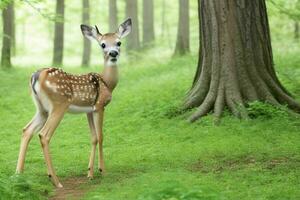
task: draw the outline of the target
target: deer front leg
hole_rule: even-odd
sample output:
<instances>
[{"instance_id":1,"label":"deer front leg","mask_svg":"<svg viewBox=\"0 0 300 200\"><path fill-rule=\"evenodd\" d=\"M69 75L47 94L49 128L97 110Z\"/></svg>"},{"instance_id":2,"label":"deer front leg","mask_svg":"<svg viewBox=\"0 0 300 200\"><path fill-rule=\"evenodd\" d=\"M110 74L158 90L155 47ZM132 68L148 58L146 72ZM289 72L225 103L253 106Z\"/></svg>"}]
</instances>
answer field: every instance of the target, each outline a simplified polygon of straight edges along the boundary
<instances>
[{"instance_id":1,"label":"deer front leg","mask_svg":"<svg viewBox=\"0 0 300 200\"><path fill-rule=\"evenodd\" d=\"M49 144L52 136L59 123L62 120L65 110L66 109L60 108L53 110L50 114L46 122L39 135L40 139L40 142L42 147L45 160L47 167L48 175L51 180L56 187L63 187L58 178L53 167L51 158L49 150Z\"/></svg>"},{"instance_id":2,"label":"deer front leg","mask_svg":"<svg viewBox=\"0 0 300 200\"><path fill-rule=\"evenodd\" d=\"M39 112L37 112L33 118L23 129L23 133L22 135L20 148L17 165L16 172L16 173L20 173L23 172L25 159L26 154L28 146L29 143L34 133L35 132L40 130L43 126L45 122L47 117L46 114Z\"/></svg>"},{"instance_id":3,"label":"deer front leg","mask_svg":"<svg viewBox=\"0 0 300 200\"><path fill-rule=\"evenodd\" d=\"M98 137L99 148L99 152L98 157L99 155L98 163L98 167L100 172L103 173L105 172L104 164L103 145L103 120L104 110L104 106L100 108L98 112L96 112L93 114L94 124Z\"/></svg>"},{"instance_id":4,"label":"deer front leg","mask_svg":"<svg viewBox=\"0 0 300 200\"><path fill-rule=\"evenodd\" d=\"M96 112L100 112L101 109L103 109L103 106L101 102L100 103L100 99L99 98L96 102L96 103L93 107L93 111Z\"/></svg>"},{"instance_id":5,"label":"deer front leg","mask_svg":"<svg viewBox=\"0 0 300 200\"><path fill-rule=\"evenodd\" d=\"M98 139L94 124L93 119L93 115L92 113L88 113L87 115L88 123L90 128L91 136L91 144L92 146L89 160L88 171L88 178L92 179L94 174L94 162L95 158L96 148L98 141Z\"/></svg>"}]
</instances>

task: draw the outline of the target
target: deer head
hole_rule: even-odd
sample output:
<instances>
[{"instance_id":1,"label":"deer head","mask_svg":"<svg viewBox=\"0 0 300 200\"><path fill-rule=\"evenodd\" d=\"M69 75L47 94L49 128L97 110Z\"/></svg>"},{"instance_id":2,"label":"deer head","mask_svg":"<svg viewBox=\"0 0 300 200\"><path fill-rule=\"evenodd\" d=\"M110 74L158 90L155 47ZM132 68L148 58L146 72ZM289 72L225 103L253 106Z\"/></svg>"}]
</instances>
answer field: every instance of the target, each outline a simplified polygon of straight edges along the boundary
<instances>
[{"instance_id":1,"label":"deer head","mask_svg":"<svg viewBox=\"0 0 300 200\"><path fill-rule=\"evenodd\" d=\"M121 41L121 39L128 35L131 31L132 27L132 22L130 18L123 22L115 33L111 33L101 34L97 26L93 27L86 25L82 24L81 26L81 30L84 36L90 40L96 40L98 43L103 52L105 62L105 66L116 66L118 59L120 55Z\"/></svg>"}]
</instances>

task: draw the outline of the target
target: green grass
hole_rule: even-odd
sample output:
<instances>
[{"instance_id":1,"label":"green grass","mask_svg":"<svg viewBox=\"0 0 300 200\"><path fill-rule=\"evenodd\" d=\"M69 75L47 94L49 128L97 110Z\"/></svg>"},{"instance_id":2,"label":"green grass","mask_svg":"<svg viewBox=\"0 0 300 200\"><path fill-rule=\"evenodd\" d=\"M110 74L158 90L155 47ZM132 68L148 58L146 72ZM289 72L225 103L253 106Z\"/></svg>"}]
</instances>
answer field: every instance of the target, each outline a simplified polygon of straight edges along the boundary
<instances>
[{"instance_id":1,"label":"green grass","mask_svg":"<svg viewBox=\"0 0 300 200\"><path fill-rule=\"evenodd\" d=\"M121 67L120 83L114 93L112 103L106 108L104 134L104 149L107 174L101 178L98 173L95 179L85 186L90 189L85 195L84 199L229 199L300 199L300 121L267 106L268 115L263 115L248 121L241 121L226 114L219 126L214 126L212 116L207 116L192 124L188 123L186 119L190 113L177 116L171 115L182 101L191 84L197 60L195 55L169 60L143 59L138 63L128 63ZM23 198L45 198L53 193L53 187L47 178L45 165L38 137L34 137L30 144L25 167L25 174L21 176L13 176L16 164L22 127L29 121L35 112L33 104L29 95L28 82L30 75L35 69L17 68L0 72L0 137L0 193L14 199ZM75 176L86 176L90 147L90 137L85 115L68 115L67 114L55 134L51 142L51 151L55 168L60 179ZM286 53L280 50L275 50L276 68L283 83L300 100L300 64L299 49ZM88 70L69 68L69 72L87 72ZM93 71L99 71L98 67L93 67ZM255 113L255 107L250 110Z\"/></svg>"}]
</instances>

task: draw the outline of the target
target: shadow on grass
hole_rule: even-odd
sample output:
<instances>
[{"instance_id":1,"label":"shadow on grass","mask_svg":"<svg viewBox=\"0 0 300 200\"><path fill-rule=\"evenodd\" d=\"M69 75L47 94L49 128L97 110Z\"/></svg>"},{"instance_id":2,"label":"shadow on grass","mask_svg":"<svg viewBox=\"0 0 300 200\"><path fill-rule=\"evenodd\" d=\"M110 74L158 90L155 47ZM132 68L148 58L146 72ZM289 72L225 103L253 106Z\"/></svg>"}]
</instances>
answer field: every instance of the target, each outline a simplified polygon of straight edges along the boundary
<instances>
[{"instance_id":1,"label":"shadow on grass","mask_svg":"<svg viewBox=\"0 0 300 200\"><path fill-rule=\"evenodd\" d=\"M235 171L250 168L257 168L262 171L268 170L272 170L278 168L284 168L285 172L289 170L294 170L300 167L300 160L291 156L283 156L271 158L257 158L251 155L247 155L242 157L230 159L225 159L225 160L220 157L216 157L214 163L206 163L200 160L187 166L187 169L192 172L211 173L221 173L225 171Z\"/></svg>"}]
</instances>

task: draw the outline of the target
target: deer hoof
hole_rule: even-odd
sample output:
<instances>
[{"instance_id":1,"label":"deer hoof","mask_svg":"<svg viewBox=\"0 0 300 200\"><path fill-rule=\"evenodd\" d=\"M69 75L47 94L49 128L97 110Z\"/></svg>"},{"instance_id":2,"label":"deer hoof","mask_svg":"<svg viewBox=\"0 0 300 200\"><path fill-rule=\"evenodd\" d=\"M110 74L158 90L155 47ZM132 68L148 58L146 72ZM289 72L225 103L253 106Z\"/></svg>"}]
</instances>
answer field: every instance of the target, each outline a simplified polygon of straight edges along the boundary
<instances>
[{"instance_id":1,"label":"deer hoof","mask_svg":"<svg viewBox=\"0 0 300 200\"><path fill-rule=\"evenodd\" d=\"M60 183L58 183L57 188L63 188L63 185Z\"/></svg>"}]
</instances>

